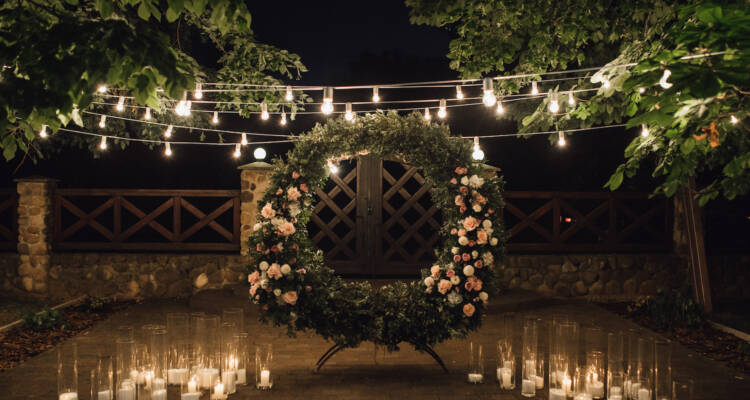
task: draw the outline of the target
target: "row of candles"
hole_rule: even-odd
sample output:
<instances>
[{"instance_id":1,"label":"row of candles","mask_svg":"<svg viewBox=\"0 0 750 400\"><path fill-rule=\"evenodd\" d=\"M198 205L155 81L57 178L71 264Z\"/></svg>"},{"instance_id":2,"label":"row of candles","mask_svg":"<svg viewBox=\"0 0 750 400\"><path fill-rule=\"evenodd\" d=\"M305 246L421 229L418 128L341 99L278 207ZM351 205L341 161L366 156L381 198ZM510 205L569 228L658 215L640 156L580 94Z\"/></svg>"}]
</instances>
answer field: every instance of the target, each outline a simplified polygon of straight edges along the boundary
<instances>
[{"instance_id":1,"label":"row of candles","mask_svg":"<svg viewBox=\"0 0 750 400\"><path fill-rule=\"evenodd\" d=\"M692 400L692 381L673 381L671 367L671 342L667 340L658 340L645 336L640 330L634 329L624 332L604 332L601 328L594 326L583 327L565 316L556 316L547 324L539 318L529 316L523 319L520 354L514 346L513 329L516 324L513 314L503 315L503 322L497 346L497 380L501 390L516 390L517 357L520 356L520 383L521 395L525 397L537 397L548 384L548 400L655 400ZM469 364L467 382L472 383L482 383L484 379L484 357L482 344L469 342ZM539 332L544 324L549 326L548 345L546 357L539 344L546 339Z\"/></svg>"},{"instance_id":2,"label":"row of candles","mask_svg":"<svg viewBox=\"0 0 750 400\"><path fill-rule=\"evenodd\" d=\"M91 384L90 399L95 400L168 400L168 386L179 387L179 400L197 400L201 399L222 400L237 392L238 386L248 385L249 340L243 324L243 310L237 307L223 310L222 316L200 313L170 313L166 315L166 325L145 325L140 328L140 337L136 338L133 326L120 326L115 343L115 355L99 355L95 366L90 374ZM58 400L78 400L78 348L75 342L70 346L58 348ZM255 348L255 387L262 390L272 389L273 384L271 373L272 344L257 344Z\"/></svg>"}]
</instances>

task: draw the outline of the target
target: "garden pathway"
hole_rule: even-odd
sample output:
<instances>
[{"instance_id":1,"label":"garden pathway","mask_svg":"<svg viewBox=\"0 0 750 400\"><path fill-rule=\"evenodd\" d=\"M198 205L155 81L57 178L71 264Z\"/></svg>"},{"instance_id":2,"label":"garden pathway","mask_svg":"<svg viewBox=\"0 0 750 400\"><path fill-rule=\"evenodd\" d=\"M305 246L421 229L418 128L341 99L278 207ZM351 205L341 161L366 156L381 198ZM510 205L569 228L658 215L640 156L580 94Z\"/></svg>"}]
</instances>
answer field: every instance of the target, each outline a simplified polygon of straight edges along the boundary
<instances>
[{"instance_id":1,"label":"garden pathway","mask_svg":"<svg viewBox=\"0 0 750 400\"><path fill-rule=\"evenodd\" d=\"M186 301L147 301L115 314L78 337L81 357L80 384L82 392L89 389L88 375L97 352L114 353L113 341L118 326L129 324L164 323L165 313L179 311L201 311L220 313L223 307L244 306L247 311L246 319L252 340L258 342L272 342L274 346L274 389L270 392L262 392L244 386L231 399L237 400L261 398L284 399L472 399L523 399L519 391L501 392L493 376L495 367L494 343L501 327L501 314L507 311L515 311L518 322L526 314L537 315L549 321L553 315L564 313L583 323L595 323L610 330L624 330L637 327L633 323L592 304L574 300L545 299L523 292L512 292L495 301L489 309L483 327L469 338L484 344L486 371L484 384L472 385L465 383L467 340L456 340L437 345L436 349L451 370L449 375L444 374L430 357L404 346L401 352L387 354L370 344L340 352L317 374L310 373L312 366L329 345L314 334L299 335L296 339L287 337L285 329L258 324L255 306L246 302L243 297L226 290L203 292ZM743 399L750 393L750 377L736 372L720 363L706 359L676 343L673 353L673 372L675 376L694 378L696 386L696 399ZM0 397L5 400L36 399L56 399L55 351L51 350L37 356L13 369L0 373ZM547 399L547 391L542 391L536 398ZM179 398L176 391L170 394L170 400ZM520 331L516 329L517 340L520 345ZM81 400L87 400L89 395L82 395ZM647 335L658 336L648 330Z\"/></svg>"}]
</instances>

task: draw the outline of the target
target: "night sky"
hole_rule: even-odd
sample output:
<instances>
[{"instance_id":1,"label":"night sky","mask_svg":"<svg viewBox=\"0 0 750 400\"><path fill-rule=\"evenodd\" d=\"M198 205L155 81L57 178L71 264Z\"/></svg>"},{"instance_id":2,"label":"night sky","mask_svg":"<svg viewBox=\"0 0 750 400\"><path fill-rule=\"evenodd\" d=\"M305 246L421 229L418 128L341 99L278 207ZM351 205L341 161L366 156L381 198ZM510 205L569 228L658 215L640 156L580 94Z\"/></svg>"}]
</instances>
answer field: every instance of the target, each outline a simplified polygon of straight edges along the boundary
<instances>
[{"instance_id":1,"label":"night sky","mask_svg":"<svg viewBox=\"0 0 750 400\"><path fill-rule=\"evenodd\" d=\"M458 78L457 74L449 69L446 56L451 33L434 28L410 25L403 0L388 0L370 4L363 8L350 1L304 2L249 2L254 32L259 40L299 54L309 70L297 84L312 85L368 84L450 79ZM254 161L248 148L239 161L230 157L231 149L199 146L179 147L171 158L164 158L161 149L149 150L137 143L124 150L111 148L98 160L87 150L69 148L35 164L27 161L14 173L19 161L0 163L1 186L10 186L13 178L36 175L58 178L62 187L235 189L239 187L238 165ZM508 190L600 190L610 174L623 159L623 149L637 132L611 129L603 132L578 134L568 138L568 145L562 150L549 143L546 134L529 139L507 138L481 141L489 163L501 168L506 179ZM453 132L466 136L478 136L514 132L514 124L496 118L491 110L480 106L449 110L448 122ZM325 117L317 115L300 116L283 130L274 118L268 121L252 120L222 121L221 128L279 133L302 133ZM402 96L417 98L455 97L455 89L449 88L444 93L411 91L380 91L383 98L396 99ZM636 179L625 183L623 190L648 191L653 184L645 172ZM289 145L265 146L272 157L282 154L289 150ZM198 55L199 62L211 65L215 52L205 51ZM371 91L349 91L352 100L370 98ZM344 95L340 91L335 98L339 102ZM313 94L319 102L320 91Z\"/></svg>"}]
</instances>

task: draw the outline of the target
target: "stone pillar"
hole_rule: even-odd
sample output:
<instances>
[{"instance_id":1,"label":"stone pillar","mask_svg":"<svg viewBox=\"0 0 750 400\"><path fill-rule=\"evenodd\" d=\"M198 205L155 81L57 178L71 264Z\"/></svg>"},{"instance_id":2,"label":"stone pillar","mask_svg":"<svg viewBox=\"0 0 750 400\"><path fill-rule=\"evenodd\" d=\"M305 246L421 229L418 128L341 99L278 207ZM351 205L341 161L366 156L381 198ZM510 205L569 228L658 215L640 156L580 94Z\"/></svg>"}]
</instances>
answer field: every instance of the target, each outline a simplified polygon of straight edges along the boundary
<instances>
[{"instance_id":1,"label":"stone pillar","mask_svg":"<svg viewBox=\"0 0 750 400\"><path fill-rule=\"evenodd\" d=\"M50 264L53 227L53 213L52 196L56 187L56 180L42 177L33 177L31 178L17 179L18 205L18 243L17 247L20 258L18 270L19 280L19 285L24 291L40 294L46 294L48 287L47 283Z\"/></svg>"},{"instance_id":2,"label":"stone pillar","mask_svg":"<svg viewBox=\"0 0 750 400\"><path fill-rule=\"evenodd\" d=\"M248 239L252 232L259 211L257 202L262 198L269 185L270 177L273 170L273 166L265 162L259 161L237 167L241 172L241 194L240 198L241 204L240 228L241 254L247 255L248 251Z\"/></svg>"}]
</instances>

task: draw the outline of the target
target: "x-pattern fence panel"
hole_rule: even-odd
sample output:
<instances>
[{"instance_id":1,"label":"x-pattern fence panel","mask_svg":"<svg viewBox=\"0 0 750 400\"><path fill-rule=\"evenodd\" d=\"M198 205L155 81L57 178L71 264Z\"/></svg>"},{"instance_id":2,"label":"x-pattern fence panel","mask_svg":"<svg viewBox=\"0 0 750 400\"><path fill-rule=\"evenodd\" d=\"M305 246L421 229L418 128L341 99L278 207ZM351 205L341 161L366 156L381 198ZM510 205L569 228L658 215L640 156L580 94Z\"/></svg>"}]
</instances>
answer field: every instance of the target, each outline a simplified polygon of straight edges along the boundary
<instances>
[{"instance_id":1,"label":"x-pattern fence panel","mask_svg":"<svg viewBox=\"0 0 750 400\"><path fill-rule=\"evenodd\" d=\"M504 192L506 204L503 214L508 235L508 250L513 251L575 251L608 252L671 251L672 239L672 212L669 201L665 199L649 199L646 193L556 192Z\"/></svg>"},{"instance_id":2,"label":"x-pattern fence panel","mask_svg":"<svg viewBox=\"0 0 750 400\"><path fill-rule=\"evenodd\" d=\"M218 190L72 189L58 189L54 196L54 248L60 250L167 250L230 251L239 250L240 202L239 191Z\"/></svg>"},{"instance_id":3,"label":"x-pattern fence panel","mask_svg":"<svg viewBox=\"0 0 750 400\"><path fill-rule=\"evenodd\" d=\"M18 219L17 214L18 196L15 188L0 189L0 250L11 250L16 248L18 239Z\"/></svg>"}]
</instances>

